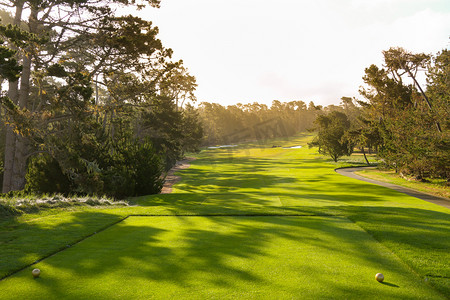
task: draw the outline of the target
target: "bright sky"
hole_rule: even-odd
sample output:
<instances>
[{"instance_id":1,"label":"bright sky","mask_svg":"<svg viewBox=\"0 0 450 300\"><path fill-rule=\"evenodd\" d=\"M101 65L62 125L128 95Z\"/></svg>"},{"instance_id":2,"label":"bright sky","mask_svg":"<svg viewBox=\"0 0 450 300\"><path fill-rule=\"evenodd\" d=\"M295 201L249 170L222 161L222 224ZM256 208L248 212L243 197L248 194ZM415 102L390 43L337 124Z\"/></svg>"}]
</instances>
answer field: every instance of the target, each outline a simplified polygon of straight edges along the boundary
<instances>
[{"instance_id":1,"label":"bright sky","mask_svg":"<svg viewBox=\"0 0 450 300\"><path fill-rule=\"evenodd\" d=\"M282 101L301 100L323 105L339 104L341 96L360 97L358 91L363 82L364 69L372 64L382 65L382 51L398 45L412 52L435 53L450 46L450 0L209 0L162 0L161 9L147 8L139 15L152 21L160 30L159 37L165 46L174 49L175 59L182 59L192 75L197 78L198 88L196 94L199 101L216 102L225 105L256 102L270 104L274 99Z\"/></svg>"}]
</instances>

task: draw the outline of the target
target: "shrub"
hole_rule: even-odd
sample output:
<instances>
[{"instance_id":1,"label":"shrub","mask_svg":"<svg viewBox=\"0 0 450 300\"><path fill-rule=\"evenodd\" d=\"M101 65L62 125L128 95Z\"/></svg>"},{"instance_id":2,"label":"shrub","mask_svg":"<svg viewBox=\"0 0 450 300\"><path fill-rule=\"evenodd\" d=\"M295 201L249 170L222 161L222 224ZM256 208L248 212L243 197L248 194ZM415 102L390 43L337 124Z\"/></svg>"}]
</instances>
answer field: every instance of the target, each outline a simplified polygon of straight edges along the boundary
<instances>
[{"instance_id":1,"label":"shrub","mask_svg":"<svg viewBox=\"0 0 450 300\"><path fill-rule=\"evenodd\" d=\"M26 185L25 190L29 192L41 194L42 193L59 193L66 194L71 191L71 183L69 179L62 171L58 163L50 155L44 154L39 154L31 159L26 176Z\"/></svg>"},{"instance_id":2,"label":"shrub","mask_svg":"<svg viewBox=\"0 0 450 300\"><path fill-rule=\"evenodd\" d=\"M163 183L161 177L163 170L162 158L156 152L152 145L149 141L130 141L126 142L122 142L115 147L115 152L111 157L110 164L103 173L103 179L105 183L104 194L118 198L122 198L128 196L135 196L160 193Z\"/></svg>"}]
</instances>

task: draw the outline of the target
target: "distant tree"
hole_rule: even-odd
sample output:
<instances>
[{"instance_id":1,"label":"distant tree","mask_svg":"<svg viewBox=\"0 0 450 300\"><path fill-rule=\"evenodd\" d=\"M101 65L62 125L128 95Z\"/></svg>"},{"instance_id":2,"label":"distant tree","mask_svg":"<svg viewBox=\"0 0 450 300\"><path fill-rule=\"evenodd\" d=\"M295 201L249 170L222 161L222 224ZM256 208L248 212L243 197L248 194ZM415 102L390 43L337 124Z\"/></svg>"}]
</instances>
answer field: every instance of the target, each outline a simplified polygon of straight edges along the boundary
<instances>
[{"instance_id":1,"label":"distant tree","mask_svg":"<svg viewBox=\"0 0 450 300\"><path fill-rule=\"evenodd\" d=\"M317 135L309 145L311 147L318 147L320 154L329 155L336 163L339 157L352 154L354 144L346 137L346 132L350 127L350 122L345 114L337 111L333 111L327 115L322 115L318 116L314 123L315 123L315 127L318 131Z\"/></svg>"},{"instance_id":2,"label":"distant tree","mask_svg":"<svg viewBox=\"0 0 450 300\"><path fill-rule=\"evenodd\" d=\"M182 111L183 123L182 122L183 142L183 152L195 152L199 151L201 144L203 136L203 129L200 122L199 117L198 111L191 104L187 104Z\"/></svg>"},{"instance_id":3,"label":"distant tree","mask_svg":"<svg viewBox=\"0 0 450 300\"><path fill-rule=\"evenodd\" d=\"M203 125L204 139L203 137L204 144L209 145L228 143L235 143L253 140L278 138L290 136L305 131L311 127L316 115L323 113L320 108L315 107L311 101L313 109L309 109L304 101L296 101L282 102L275 99L270 107L256 102L247 104L238 104L225 107L219 104L203 102L199 104L198 111L199 119Z\"/></svg>"}]
</instances>

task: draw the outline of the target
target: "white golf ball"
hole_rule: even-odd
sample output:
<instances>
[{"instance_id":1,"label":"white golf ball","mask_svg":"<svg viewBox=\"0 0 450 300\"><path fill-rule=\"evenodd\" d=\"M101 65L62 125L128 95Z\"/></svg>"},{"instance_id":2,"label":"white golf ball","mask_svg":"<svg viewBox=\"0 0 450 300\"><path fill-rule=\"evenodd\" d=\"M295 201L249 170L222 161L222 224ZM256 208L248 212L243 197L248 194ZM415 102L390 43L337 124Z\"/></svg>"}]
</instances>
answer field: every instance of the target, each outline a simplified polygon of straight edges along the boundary
<instances>
[{"instance_id":1,"label":"white golf ball","mask_svg":"<svg viewBox=\"0 0 450 300\"><path fill-rule=\"evenodd\" d=\"M384 275L382 273L378 273L375 275L375 279L379 282L383 282L384 278Z\"/></svg>"},{"instance_id":2,"label":"white golf ball","mask_svg":"<svg viewBox=\"0 0 450 300\"><path fill-rule=\"evenodd\" d=\"M33 269L32 272L33 277L36 278L40 276L40 270L38 269Z\"/></svg>"}]
</instances>

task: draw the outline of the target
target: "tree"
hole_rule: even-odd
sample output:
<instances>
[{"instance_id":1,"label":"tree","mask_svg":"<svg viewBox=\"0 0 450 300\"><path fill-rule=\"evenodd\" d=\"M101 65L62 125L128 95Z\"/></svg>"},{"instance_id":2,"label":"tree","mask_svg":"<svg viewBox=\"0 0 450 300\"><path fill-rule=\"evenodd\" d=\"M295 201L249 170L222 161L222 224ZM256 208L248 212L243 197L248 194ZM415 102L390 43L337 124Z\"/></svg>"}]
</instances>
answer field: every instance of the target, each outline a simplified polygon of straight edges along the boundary
<instances>
[{"instance_id":1,"label":"tree","mask_svg":"<svg viewBox=\"0 0 450 300\"><path fill-rule=\"evenodd\" d=\"M330 156L337 163L338 158L345 155L351 155L354 145L350 140L346 138L346 132L350 127L350 122L345 114L337 111L333 111L327 115L319 115L314 122L318 131L317 135L309 145L311 147L319 147L319 153Z\"/></svg>"},{"instance_id":2,"label":"tree","mask_svg":"<svg viewBox=\"0 0 450 300\"><path fill-rule=\"evenodd\" d=\"M199 118L203 126L204 137L203 142L207 145L214 145L228 143L235 143L253 140L278 138L290 136L305 131L311 127L316 115L322 111L316 109L310 110L303 101L298 101L282 102L275 99L270 107L260 103L237 104L224 107L216 103L210 103L204 102L200 103L198 110Z\"/></svg>"},{"instance_id":3,"label":"tree","mask_svg":"<svg viewBox=\"0 0 450 300\"><path fill-rule=\"evenodd\" d=\"M385 68L379 68L373 65L365 70L364 80L368 87L360 90L361 94L366 98L367 102L359 102L363 106L362 123L360 129L360 141L364 141L365 137L372 137L378 145L378 154L383 160L384 164L405 175L412 175L418 178L422 178L430 176L444 176L448 178L448 142L449 138L448 127L448 88L445 92L446 81L445 72L448 72L448 61L443 57L435 58L433 64L429 55L421 54L412 54L400 48L392 48L383 52L385 59ZM429 85L426 94L417 81L416 76L418 71L427 64L429 65L428 81ZM406 74L412 78L413 84L407 84L403 77Z\"/></svg>"},{"instance_id":4,"label":"tree","mask_svg":"<svg viewBox=\"0 0 450 300\"><path fill-rule=\"evenodd\" d=\"M193 105L187 104L182 112L183 116L183 124L182 128L183 134L183 151L194 152L199 151L201 143L203 136L203 129L200 122L198 112Z\"/></svg>"},{"instance_id":5,"label":"tree","mask_svg":"<svg viewBox=\"0 0 450 300\"><path fill-rule=\"evenodd\" d=\"M432 61L428 66L427 87L426 92L428 97L432 103L435 113L435 117L437 121L442 127L442 134L436 134L435 151L431 152L432 160L430 166L433 170L432 173L443 178L450 178L450 110L449 106L450 100L450 51L445 49L435 55L432 57Z\"/></svg>"},{"instance_id":6,"label":"tree","mask_svg":"<svg viewBox=\"0 0 450 300\"><path fill-rule=\"evenodd\" d=\"M23 31L20 27L20 19L15 17L12 24L4 25L0 25L0 35L8 41L8 46L4 46L5 41L1 38L1 72L1 84L5 78L9 83L9 88L8 95L1 95L2 104L8 109L15 110L15 105L19 102L18 80L23 74L23 66L19 64L18 51L20 47L29 47L30 44L36 44L37 40L33 34ZM15 157L16 153L11 150L15 147L15 142L20 143L19 139L15 134L11 125L11 121L5 114L2 121L5 123L5 141L3 151L5 155L5 159L3 163L3 181L10 187L14 169L12 167L15 161ZM20 6L17 10L17 14L21 13ZM18 167L20 164L16 164Z\"/></svg>"},{"instance_id":7,"label":"tree","mask_svg":"<svg viewBox=\"0 0 450 300\"><path fill-rule=\"evenodd\" d=\"M171 56L171 50L163 48L160 41L156 39L157 29L152 27L151 23L135 17L115 17L110 5L136 5L140 7L145 4L157 7L160 0L137 1L131 0L94 0L14 1L0 1L1 6L15 10L12 26L26 28L29 35L36 36L36 40L26 44L14 45L14 36L3 30L2 35L7 40L11 50L18 50L15 59L23 65L20 80L10 81L8 94L14 107L9 107L9 112L14 128L9 129L6 134L3 191L23 189L25 183L26 161L34 153L41 151L52 153L48 138L44 144L42 138L50 133L50 128L59 133L61 129L67 130L75 120L83 121L87 114L96 112L90 101L92 93L91 82L94 77L101 79L105 86L112 86L117 75L121 76L134 71L144 76L153 78L145 80L155 86L167 70L179 64L165 63L165 58ZM121 101L129 101L130 97L122 98ZM156 88L152 88L151 92L155 94Z\"/></svg>"},{"instance_id":8,"label":"tree","mask_svg":"<svg viewBox=\"0 0 450 300\"><path fill-rule=\"evenodd\" d=\"M419 90L431 113L434 114L434 111L431 103L423 89L419 83L416 78L418 72L421 68L425 68L430 60L431 56L423 53L413 54L400 47L395 48L391 48L387 51L383 51L383 56L384 54L386 68L390 71L394 78L397 82L402 83L402 75L407 74L413 80L415 87ZM437 130L442 133L442 130L439 122L436 121Z\"/></svg>"}]
</instances>

